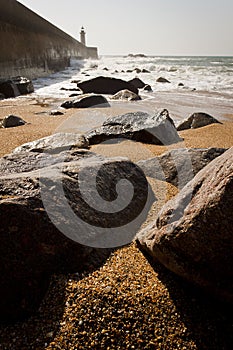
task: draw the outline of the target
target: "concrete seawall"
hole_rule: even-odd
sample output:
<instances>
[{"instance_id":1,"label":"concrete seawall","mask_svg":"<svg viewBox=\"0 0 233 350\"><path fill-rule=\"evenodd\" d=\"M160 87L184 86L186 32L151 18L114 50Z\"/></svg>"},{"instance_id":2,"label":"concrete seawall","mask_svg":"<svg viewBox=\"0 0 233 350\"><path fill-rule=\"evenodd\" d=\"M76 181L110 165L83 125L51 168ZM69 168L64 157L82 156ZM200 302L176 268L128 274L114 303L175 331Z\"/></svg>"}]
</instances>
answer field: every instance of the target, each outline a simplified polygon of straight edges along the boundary
<instances>
[{"instance_id":1,"label":"concrete seawall","mask_svg":"<svg viewBox=\"0 0 233 350\"><path fill-rule=\"evenodd\" d=\"M68 66L71 57L82 58L98 58L97 48L93 47L87 47L64 32L21 4L15 0L0 0L0 78L3 79L19 75L34 78L47 75L50 73L61 70Z\"/></svg>"}]
</instances>

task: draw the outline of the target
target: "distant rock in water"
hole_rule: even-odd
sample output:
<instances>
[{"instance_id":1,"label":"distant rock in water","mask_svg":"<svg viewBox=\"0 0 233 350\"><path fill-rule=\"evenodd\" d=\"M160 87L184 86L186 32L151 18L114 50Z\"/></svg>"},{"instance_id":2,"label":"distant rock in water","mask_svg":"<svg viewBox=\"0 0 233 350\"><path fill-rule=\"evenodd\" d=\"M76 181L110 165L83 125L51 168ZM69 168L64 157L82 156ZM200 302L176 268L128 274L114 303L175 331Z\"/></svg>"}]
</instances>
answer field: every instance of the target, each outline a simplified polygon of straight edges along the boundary
<instances>
[{"instance_id":1,"label":"distant rock in water","mask_svg":"<svg viewBox=\"0 0 233 350\"><path fill-rule=\"evenodd\" d=\"M137 141L154 144L163 145L175 143L181 141L181 139L178 135L172 119L171 119L167 110L164 110L153 116L143 112L126 113L126 114L107 119L102 126L87 133L86 136L90 143L91 144L96 144L110 139L119 138L125 138Z\"/></svg>"},{"instance_id":2,"label":"distant rock in water","mask_svg":"<svg viewBox=\"0 0 233 350\"><path fill-rule=\"evenodd\" d=\"M26 124L26 122L21 118L17 116L13 115L10 115L6 117L1 121L0 126L3 128L8 128L21 126Z\"/></svg>"},{"instance_id":3,"label":"distant rock in water","mask_svg":"<svg viewBox=\"0 0 233 350\"><path fill-rule=\"evenodd\" d=\"M156 81L156 82L163 83L170 83L170 81L165 78L161 77L159 77Z\"/></svg>"},{"instance_id":4,"label":"distant rock in water","mask_svg":"<svg viewBox=\"0 0 233 350\"><path fill-rule=\"evenodd\" d=\"M150 73L150 71L146 69L142 69L142 71L140 72L145 73Z\"/></svg>"},{"instance_id":5,"label":"distant rock in water","mask_svg":"<svg viewBox=\"0 0 233 350\"><path fill-rule=\"evenodd\" d=\"M72 101L67 101L62 104L61 107L68 109L71 108L80 108L99 107L110 107L110 105L106 98L104 96L91 94L92 95L83 95L79 97L79 98Z\"/></svg>"},{"instance_id":6,"label":"distant rock in water","mask_svg":"<svg viewBox=\"0 0 233 350\"><path fill-rule=\"evenodd\" d=\"M151 86L149 85L145 85L145 88L144 86L143 91L148 91L149 92L153 91Z\"/></svg>"},{"instance_id":7,"label":"distant rock in water","mask_svg":"<svg viewBox=\"0 0 233 350\"><path fill-rule=\"evenodd\" d=\"M138 95L128 90L122 90L120 91L111 97L111 99L115 100L119 100L134 101L141 100L141 97Z\"/></svg>"},{"instance_id":8,"label":"distant rock in water","mask_svg":"<svg viewBox=\"0 0 233 350\"><path fill-rule=\"evenodd\" d=\"M128 57L141 58L143 58L148 57L144 54L139 54L141 53L137 54L128 54L127 58Z\"/></svg>"},{"instance_id":9,"label":"distant rock in water","mask_svg":"<svg viewBox=\"0 0 233 350\"><path fill-rule=\"evenodd\" d=\"M106 77L97 77L77 84L77 86L84 92L82 93L87 93L108 94L115 94L121 90L125 90L126 89L138 94L138 89L134 86L131 84L123 80L114 78Z\"/></svg>"},{"instance_id":10,"label":"distant rock in water","mask_svg":"<svg viewBox=\"0 0 233 350\"><path fill-rule=\"evenodd\" d=\"M86 148L90 145L84 135L72 133L55 133L55 134L24 144L16 148L12 153L19 153L27 151L28 152L48 152L59 153L64 150L67 150L75 148Z\"/></svg>"},{"instance_id":11,"label":"distant rock in water","mask_svg":"<svg viewBox=\"0 0 233 350\"><path fill-rule=\"evenodd\" d=\"M178 125L177 130L180 131L188 129L193 129L198 128L209 125L215 123L223 124L216 119L208 114L200 112L199 113L195 113L190 116L189 118L182 122Z\"/></svg>"},{"instance_id":12,"label":"distant rock in water","mask_svg":"<svg viewBox=\"0 0 233 350\"><path fill-rule=\"evenodd\" d=\"M221 148L198 148L190 149L178 148L165 153L160 156L149 159L139 161L137 164L144 172L146 176L169 182L180 189L184 187L189 181L191 181L196 174L213 160L223 154L227 149Z\"/></svg>"},{"instance_id":13,"label":"distant rock in water","mask_svg":"<svg viewBox=\"0 0 233 350\"><path fill-rule=\"evenodd\" d=\"M210 294L222 299L225 302L233 303L233 256L232 252L233 248L233 219L232 215L233 211L233 147L207 165L183 188L179 194L170 201L165 204L158 216L157 220L152 224L139 233L137 239L141 247L148 252L155 259L172 271L198 286L206 290Z\"/></svg>"}]
</instances>

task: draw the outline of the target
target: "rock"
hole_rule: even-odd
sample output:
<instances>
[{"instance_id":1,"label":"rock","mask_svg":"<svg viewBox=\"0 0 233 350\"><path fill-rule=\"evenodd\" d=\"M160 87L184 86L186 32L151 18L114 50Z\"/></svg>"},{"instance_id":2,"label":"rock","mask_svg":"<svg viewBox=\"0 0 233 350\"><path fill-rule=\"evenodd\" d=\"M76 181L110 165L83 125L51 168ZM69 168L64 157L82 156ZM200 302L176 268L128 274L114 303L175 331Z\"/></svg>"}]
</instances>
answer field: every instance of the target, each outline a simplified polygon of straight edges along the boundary
<instances>
[{"instance_id":1,"label":"rock","mask_svg":"<svg viewBox=\"0 0 233 350\"><path fill-rule=\"evenodd\" d=\"M83 92L84 93L88 93L109 94L114 94L121 90L125 90L126 89L138 94L138 89L136 88L131 84L123 80L114 78L106 77L99 77L86 81L78 84L78 86Z\"/></svg>"},{"instance_id":2,"label":"rock","mask_svg":"<svg viewBox=\"0 0 233 350\"><path fill-rule=\"evenodd\" d=\"M169 83L171 82L166 79L167 78L160 77L156 80L156 82L163 83Z\"/></svg>"},{"instance_id":3,"label":"rock","mask_svg":"<svg viewBox=\"0 0 233 350\"><path fill-rule=\"evenodd\" d=\"M20 94L23 95L31 93L35 92L34 91L34 87L32 81L27 78L19 76L12 78L12 82L16 85L18 89Z\"/></svg>"},{"instance_id":4,"label":"rock","mask_svg":"<svg viewBox=\"0 0 233 350\"><path fill-rule=\"evenodd\" d=\"M138 95L128 90L122 90L120 91L114 95L113 95L111 99L116 100L121 100L134 101L141 100L141 97Z\"/></svg>"},{"instance_id":5,"label":"rock","mask_svg":"<svg viewBox=\"0 0 233 350\"><path fill-rule=\"evenodd\" d=\"M149 92L153 91L151 86L150 85L146 85L143 89L143 91L148 91Z\"/></svg>"},{"instance_id":6,"label":"rock","mask_svg":"<svg viewBox=\"0 0 233 350\"><path fill-rule=\"evenodd\" d=\"M205 113L199 112L200 113L195 113L193 114L187 119L182 122L178 125L177 130L180 131L188 129L193 129L198 128L215 123L223 124L218 121L218 120L211 116Z\"/></svg>"},{"instance_id":7,"label":"rock","mask_svg":"<svg viewBox=\"0 0 233 350\"><path fill-rule=\"evenodd\" d=\"M107 119L102 126L87 133L86 136L92 146L92 144L97 144L106 140L117 138L125 138L137 141L161 145L162 144L170 144L175 143L181 141L178 135L172 119L171 119L167 110L164 110L153 116L143 112L139 112L127 113L126 114Z\"/></svg>"},{"instance_id":8,"label":"rock","mask_svg":"<svg viewBox=\"0 0 233 350\"><path fill-rule=\"evenodd\" d=\"M128 54L127 58L128 57L141 58L143 58L148 57L144 54L139 54L141 53L137 54Z\"/></svg>"},{"instance_id":9,"label":"rock","mask_svg":"<svg viewBox=\"0 0 233 350\"><path fill-rule=\"evenodd\" d=\"M64 115L64 113L59 110L51 110L49 114L53 116Z\"/></svg>"},{"instance_id":10,"label":"rock","mask_svg":"<svg viewBox=\"0 0 233 350\"><path fill-rule=\"evenodd\" d=\"M179 194L164 206L158 216L157 220L138 235L138 240L142 248L146 250L169 269L182 277L204 289L226 302L227 301L233 303L233 256L232 252L233 248L233 219L232 215L233 209L233 147L218 157L199 172L194 179L187 184Z\"/></svg>"},{"instance_id":11,"label":"rock","mask_svg":"<svg viewBox=\"0 0 233 350\"><path fill-rule=\"evenodd\" d=\"M6 99L7 98L13 98L19 96L20 94L18 87L10 80L0 80L0 93L4 95Z\"/></svg>"},{"instance_id":12,"label":"rock","mask_svg":"<svg viewBox=\"0 0 233 350\"><path fill-rule=\"evenodd\" d=\"M110 70L106 67L104 67L103 69L104 71L108 71Z\"/></svg>"},{"instance_id":13,"label":"rock","mask_svg":"<svg viewBox=\"0 0 233 350\"><path fill-rule=\"evenodd\" d=\"M146 69L144 69L140 72L145 73L150 73L150 71Z\"/></svg>"},{"instance_id":14,"label":"rock","mask_svg":"<svg viewBox=\"0 0 233 350\"><path fill-rule=\"evenodd\" d=\"M73 83L77 84L82 81L79 79L75 79L70 82Z\"/></svg>"},{"instance_id":15,"label":"rock","mask_svg":"<svg viewBox=\"0 0 233 350\"><path fill-rule=\"evenodd\" d=\"M0 94L0 100L1 100L5 99L5 95L1 93Z\"/></svg>"},{"instance_id":16,"label":"rock","mask_svg":"<svg viewBox=\"0 0 233 350\"><path fill-rule=\"evenodd\" d=\"M137 88L140 89L145 87L146 85L142 80L138 78L135 78L128 81L128 82L133 85Z\"/></svg>"},{"instance_id":17,"label":"rock","mask_svg":"<svg viewBox=\"0 0 233 350\"><path fill-rule=\"evenodd\" d=\"M109 237L109 231L113 228L123 227L140 215L147 201L148 185L143 173L136 165L122 158L110 159L77 151L68 151L57 155L26 152L7 156L0 160L0 218L1 222L0 231L1 244L0 249L0 321L14 321L30 315L37 310L48 288L51 273L69 273L81 271L94 259L92 257L96 251L102 252L106 250L90 247L90 237L99 241L103 248L116 239L116 233ZM134 194L130 203L122 211L112 213L99 211L85 202L79 179L81 171L88 174L99 174L94 178L99 194L108 207L116 197L116 185L122 178L130 181L134 189ZM92 197L94 191L89 181L84 190ZM67 213L64 203L67 203L76 220ZM146 216L146 212L141 217L135 228L139 228ZM105 229L105 236L98 236L99 227ZM84 222L89 224L92 231L87 232ZM125 244L123 239L127 234L125 231L120 239ZM62 184L62 194L60 188Z\"/></svg>"},{"instance_id":18,"label":"rock","mask_svg":"<svg viewBox=\"0 0 233 350\"><path fill-rule=\"evenodd\" d=\"M179 83L178 86L179 87L184 87L184 84L183 83Z\"/></svg>"},{"instance_id":19,"label":"rock","mask_svg":"<svg viewBox=\"0 0 233 350\"><path fill-rule=\"evenodd\" d=\"M22 145L16 148L13 153L19 153L27 151L28 152L48 152L59 153L63 150L66 150L76 148L88 148L89 144L87 140L84 135L72 133L55 133L53 135L33 141Z\"/></svg>"},{"instance_id":20,"label":"rock","mask_svg":"<svg viewBox=\"0 0 233 350\"><path fill-rule=\"evenodd\" d=\"M73 101L73 108L80 108L97 107L110 107L110 105L106 98L104 96L98 95L91 95L87 96L81 97L80 98Z\"/></svg>"},{"instance_id":21,"label":"rock","mask_svg":"<svg viewBox=\"0 0 233 350\"><path fill-rule=\"evenodd\" d=\"M67 88L63 87L61 88L60 89L60 90L67 91L74 91L78 93L79 91L79 94L83 94L82 93L81 89L77 88Z\"/></svg>"},{"instance_id":22,"label":"rock","mask_svg":"<svg viewBox=\"0 0 233 350\"><path fill-rule=\"evenodd\" d=\"M184 187L188 182L192 180L197 173L214 159L222 154L227 150L223 148L189 149L179 148L181 149L175 149L165 153L160 156L149 159L139 161L137 164L144 172L146 176L169 182L180 189Z\"/></svg>"},{"instance_id":23,"label":"rock","mask_svg":"<svg viewBox=\"0 0 233 350\"><path fill-rule=\"evenodd\" d=\"M13 115L10 115L6 117L2 120L1 125L1 127L4 128L16 127L21 126L26 124L26 122L21 118L17 116Z\"/></svg>"},{"instance_id":24,"label":"rock","mask_svg":"<svg viewBox=\"0 0 233 350\"><path fill-rule=\"evenodd\" d=\"M137 75L138 74L142 72L141 69L137 68L135 68L134 71L136 71Z\"/></svg>"},{"instance_id":25,"label":"rock","mask_svg":"<svg viewBox=\"0 0 233 350\"><path fill-rule=\"evenodd\" d=\"M134 71L132 69L128 69L127 71L126 69L126 73L132 73Z\"/></svg>"},{"instance_id":26,"label":"rock","mask_svg":"<svg viewBox=\"0 0 233 350\"><path fill-rule=\"evenodd\" d=\"M110 107L110 105L106 98L100 95L97 95L92 94L88 95L83 95L78 98L78 99L70 101L66 101L60 106L67 109L72 108L80 108L99 107Z\"/></svg>"}]
</instances>

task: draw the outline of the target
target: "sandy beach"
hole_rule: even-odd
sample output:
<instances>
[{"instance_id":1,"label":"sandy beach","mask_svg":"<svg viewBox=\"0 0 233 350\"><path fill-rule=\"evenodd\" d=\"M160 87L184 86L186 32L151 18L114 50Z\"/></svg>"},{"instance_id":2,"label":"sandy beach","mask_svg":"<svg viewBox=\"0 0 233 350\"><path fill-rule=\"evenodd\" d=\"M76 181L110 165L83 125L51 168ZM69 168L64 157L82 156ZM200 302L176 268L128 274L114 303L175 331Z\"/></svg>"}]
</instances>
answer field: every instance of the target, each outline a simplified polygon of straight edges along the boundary
<instances>
[{"instance_id":1,"label":"sandy beach","mask_svg":"<svg viewBox=\"0 0 233 350\"><path fill-rule=\"evenodd\" d=\"M232 323L232 311L229 306L212 299L194 288L158 264L153 262L139 250L135 243L114 251L97 267L90 264L82 274L60 275L53 277L48 293L39 311L27 321L9 326L0 326L0 350L54 349L68 350L83 349L180 349L187 350L232 349L233 340ZM97 125L114 112L114 114L124 111L123 107L118 108L114 105L113 109L90 109L89 111L65 110L63 116L49 116L50 111L58 107L61 101L57 99L40 100L30 96L15 99L0 101L0 120L10 114L18 115L28 123L18 128L0 129L0 156L6 155L19 145L60 131L77 132L90 128L95 121ZM224 110L220 117L222 124L213 124L199 129L182 131L178 134L183 138L183 142L173 145L172 149L181 147L194 148L219 147L228 148L233 145L233 117L232 110ZM149 145L127 141L119 143L91 146L91 151L111 157L124 155L134 162L164 153L172 147ZM159 200L153 207L148 217L147 223L155 218L164 201L163 190L166 185L166 200L175 195L178 191L174 186L161 184L153 179L148 179ZM125 104L125 112L129 110L131 105ZM89 121L85 119L88 113L92 116ZM176 106L176 112L180 109Z\"/></svg>"}]
</instances>

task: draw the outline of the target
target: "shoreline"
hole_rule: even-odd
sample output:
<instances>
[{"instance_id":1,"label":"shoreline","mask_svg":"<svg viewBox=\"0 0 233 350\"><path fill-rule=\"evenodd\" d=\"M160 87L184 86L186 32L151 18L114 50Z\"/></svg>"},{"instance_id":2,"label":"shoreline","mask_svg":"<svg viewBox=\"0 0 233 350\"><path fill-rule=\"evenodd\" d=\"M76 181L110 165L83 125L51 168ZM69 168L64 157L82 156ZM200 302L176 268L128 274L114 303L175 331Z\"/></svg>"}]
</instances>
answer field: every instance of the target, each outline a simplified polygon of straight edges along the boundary
<instances>
[{"instance_id":1,"label":"shoreline","mask_svg":"<svg viewBox=\"0 0 233 350\"><path fill-rule=\"evenodd\" d=\"M184 349L194 350L205 349L228 349L232 343L232 311L230 307L213 299L197 290L167 270L160 264L154 263L133 244L117 249L108 256L101 265L97 267L90 264L82 274L59 275L53 277L46 297L37 313L28 320L9 326L0 326L0 349L7 350L38 349L56 350L95 349ZM137 108L141 110L142 103L120 103L111 108L92 108L84 110L64 110L64 116L49 116L49 111L57 107L62 99L44 99L40 105L33 96L11 100L0 101L0 119L9 114L16 114L29 123L24 126L0 130L0 156L9 153L20 144L49 135L55 131L85 131L91 125L98 125L112 113L117 113ZM198 129L183 131L179 133L185 141L172 145L172 148L221 147L227 148L233 146L233 115L230 110L221 116L223 124L214 124ZM167 152L168 147L144 144L125 140L121 143L96 145L91 147L92 151L108 156L126 156L134 162ZM168 199L177 194L177 189L171 185L160 186L159 181L148 178L158 200L153 206L145 224L155 219L164 199L164 188ZM146 100L147 104L153 103L148 108L154 109L158 105L158 101ZM180 106L173 106L175 111Z\"/></svg>"}]
</instances>

